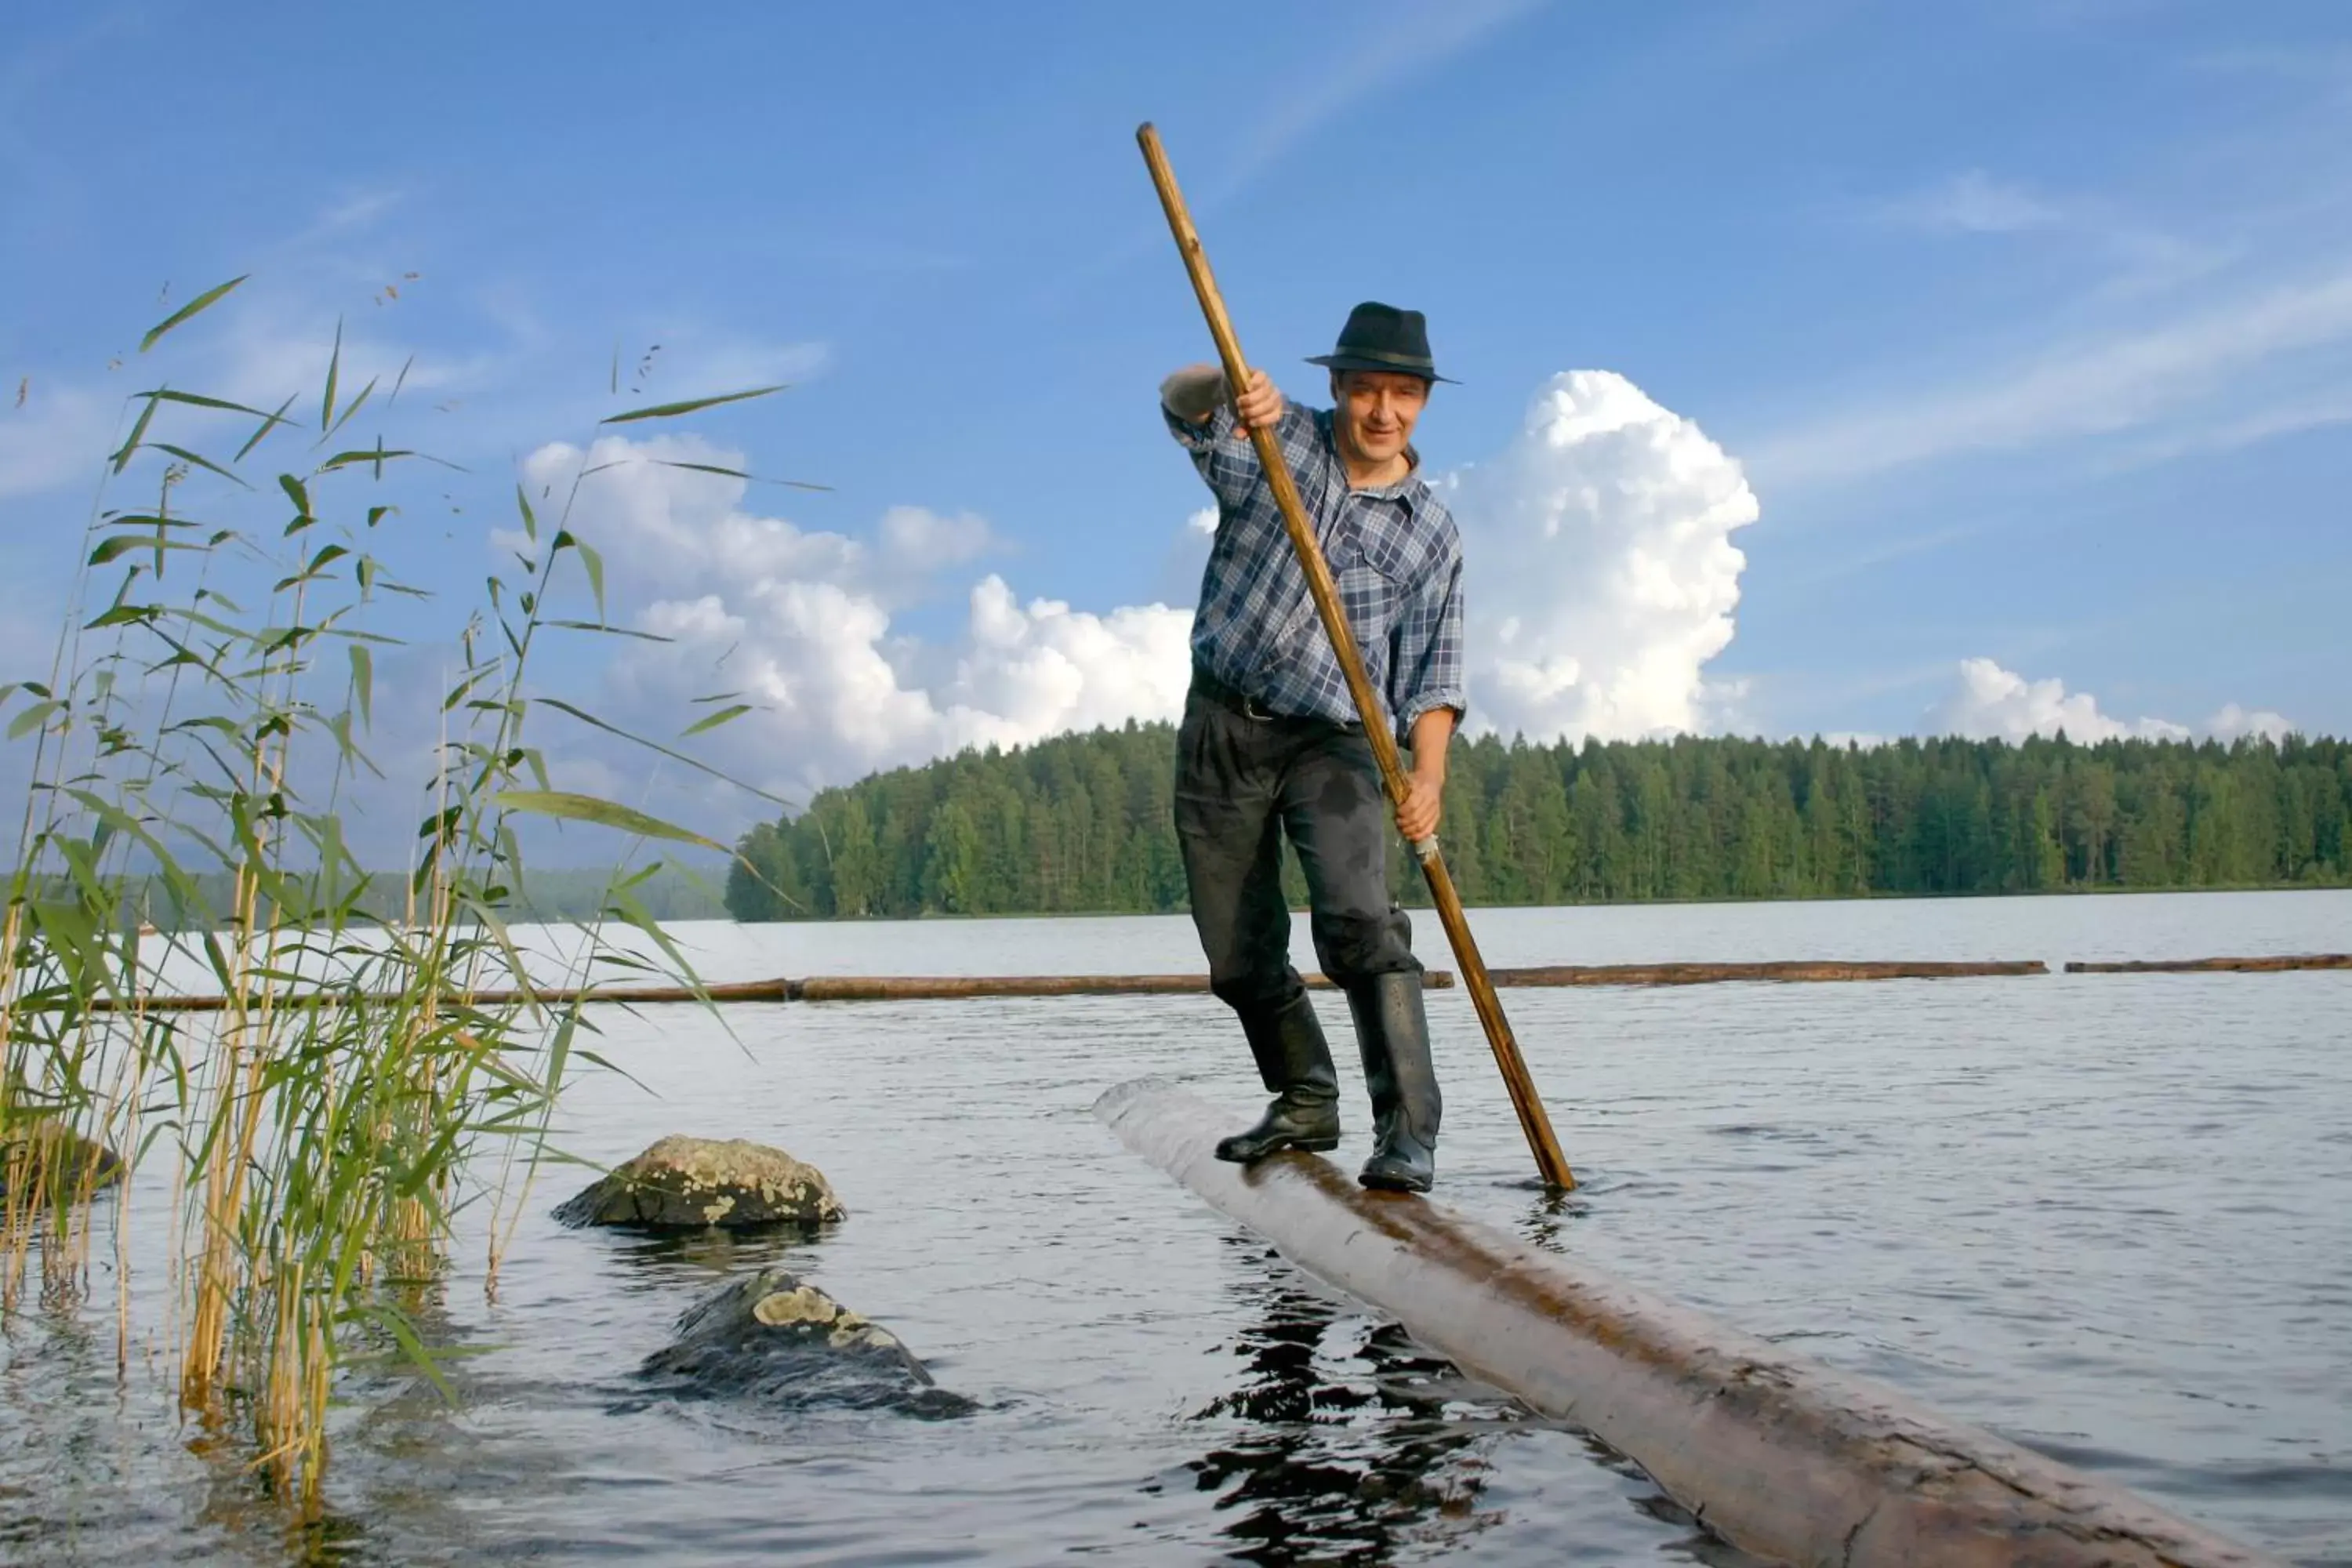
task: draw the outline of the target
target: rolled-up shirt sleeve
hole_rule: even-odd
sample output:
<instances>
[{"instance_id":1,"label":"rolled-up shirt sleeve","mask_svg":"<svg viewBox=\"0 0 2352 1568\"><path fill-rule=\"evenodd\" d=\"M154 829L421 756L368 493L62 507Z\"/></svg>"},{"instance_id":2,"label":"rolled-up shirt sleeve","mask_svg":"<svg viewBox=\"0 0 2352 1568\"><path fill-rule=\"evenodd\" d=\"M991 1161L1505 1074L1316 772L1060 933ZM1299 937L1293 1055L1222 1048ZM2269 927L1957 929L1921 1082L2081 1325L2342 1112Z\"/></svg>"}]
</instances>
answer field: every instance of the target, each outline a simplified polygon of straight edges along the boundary
<instances>
[{"instance_id":1,"label":"rolled-up shirt sleeve","mask_svg":"<svg viewBox=\"0 0 2352 1568\"><path fill-rule=\"evenodd\" d=\"M1458 716L1467 709L1464 667L1461 559L1455 552L1442 570L1431 574L1418 584L1396 624L1392 636L1389 699L1401 741L1409 740L1412 725L1423 714L1442 707L1453 710Z\"/></svg>"},{"instance_id":2,"label":"rolled-up shirt sleeve","mask_svg":"<svg viewBox=\"0 0 2352 1568\"><path fill-rule=\"evenodd\" d=\"M1244 504L1262 479L1262 470L1253 441L1240 429L1231 408L1219 406L1202 424L1188 422L1163 405L1160 405L1170 432L1192 457L1197 470L1223 507L1234 510ZM1295 402L1286 401L1275 428L1295 471L1307 447L1316 437L1312 413Z\"/></svg>"}]
</instances>

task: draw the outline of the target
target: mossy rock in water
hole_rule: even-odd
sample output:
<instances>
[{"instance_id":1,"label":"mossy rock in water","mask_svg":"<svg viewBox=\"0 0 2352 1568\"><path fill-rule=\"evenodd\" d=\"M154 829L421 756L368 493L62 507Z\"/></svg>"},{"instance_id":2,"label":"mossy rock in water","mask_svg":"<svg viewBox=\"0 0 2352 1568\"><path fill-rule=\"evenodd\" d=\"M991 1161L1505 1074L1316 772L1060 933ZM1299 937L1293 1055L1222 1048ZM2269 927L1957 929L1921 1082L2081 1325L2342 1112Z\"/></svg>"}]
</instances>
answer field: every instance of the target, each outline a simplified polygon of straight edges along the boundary
<instances>
[{"instance_id":1,"label":"mossy rock in water","mask_svg":"<svg viewBox=\"0 0 2352 1568\"><path fill-rule=\"evenodd\" d=\"M961 1415L973 1407L971 1400L938 1388L929 1370L894 1334L842 1306L821 1289L782 1268L770 1268L720 1288L681 1317L676 1341L647 1358L641 1370L644 1376L678 1378L694 1395L752 1400L764 1406L889 1408L924 1416Z\"/></svg>"},{"instance_id":2,"label":"mossy rock in water","mask_svg":"<svg viewBox=\"0 0 2352 1568\"><path fill-rule=\"evenodd\" d=\"M112 1185L122 1178L123 1167L121 1158L104 1145L47 1121L0 1145L0 1197L5 1197L13 1176L29 1187L38 1186L47 1200L94 1192Z\"/></svg>"},{"instance_id":3,"label":"mossy rock in water","mask_svg":"<svg viewBox=\"0 0 2352 1568\"><path fill-rule=\"evenodd\" d=\"M664 1139L555 1209L555 1217L565 1225L628 1226L656 1229L742 1228L784 1224L812 1226L841 1220L846 1213L822 1173L780 1150L743 1140L714 1141L675 1135Z\"/></svg>"}]
</instances>

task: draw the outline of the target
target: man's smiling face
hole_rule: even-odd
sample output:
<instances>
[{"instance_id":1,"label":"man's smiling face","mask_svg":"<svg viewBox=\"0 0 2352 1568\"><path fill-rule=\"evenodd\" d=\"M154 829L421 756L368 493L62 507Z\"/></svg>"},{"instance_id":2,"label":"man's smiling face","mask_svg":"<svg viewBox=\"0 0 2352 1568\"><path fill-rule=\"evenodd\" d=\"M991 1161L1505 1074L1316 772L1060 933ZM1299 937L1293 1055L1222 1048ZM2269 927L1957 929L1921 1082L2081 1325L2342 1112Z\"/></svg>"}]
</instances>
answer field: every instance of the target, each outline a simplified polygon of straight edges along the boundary
<instances>
[{"instance_id":1,"label":"man's smiling face","mask_svg":"<svg viewBox=\"0 0 2352 1568\"><path fill-rule=\"evenodd\" d=\"M1332 387L1338 417L1346 444L1362 460L1375 465L1388 462L1403 454L1428 397L1430 384L1418 375L1396 372L1349 370L1333 372Z\"/></svg>"}]
</instances>

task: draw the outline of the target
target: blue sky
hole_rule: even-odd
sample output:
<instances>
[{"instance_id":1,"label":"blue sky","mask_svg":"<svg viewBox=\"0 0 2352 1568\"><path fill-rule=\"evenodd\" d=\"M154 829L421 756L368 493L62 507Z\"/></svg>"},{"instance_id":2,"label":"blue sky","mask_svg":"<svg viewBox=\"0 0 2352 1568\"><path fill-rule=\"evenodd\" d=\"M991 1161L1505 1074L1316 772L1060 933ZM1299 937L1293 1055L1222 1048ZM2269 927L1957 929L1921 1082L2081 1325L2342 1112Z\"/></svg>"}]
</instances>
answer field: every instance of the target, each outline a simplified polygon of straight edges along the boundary
<instances>
[{"instance_id":1,"label":"blue sky","mask_svg":"<svg viewBox=\"0 0 2352 1568\"><path fill-rule=\"evenodd\" d=\"M1691 723L1769 732L2017 731L2059 710L2204 728L2230 703L2331 733L2352 729L2352 6L2121 0L1621 5L1454 1L1225 8L1076 5L619 7L89 5L11 20L0 59L0 369L25 404L0 409L0 564L19 630L51 615L130 368L106 368L168 304L230 274L255 279L187 336L194 370L254 395L310 376L341 315L362 360L418 363L415 410L456 475L420 573L466 595L519 464L591 434L616 353L652 398L791 379L792 391L698 425L710 449L835 489L637 498L672 519L788 519L752 559L719 552L671 582L656 536L614 590L627 614L705 605L772 657L776 690L875 679L885 688L741 740L806 752L801 783L940 745L1165 705L1165 682L1101 673L1181 647L1181 627L1118 615L1186 594L1199 486L1156 424L1155 381L1206 345L1130 137L1141 119L1161 125L1249 351L1302 395L1347 307L1370 297L1423 308L1448 374L1420 443L1432 471L1509 472L1531 398L1565 370L1611 371L1654 405L1653 459L1714 449L1753 492L1728 644L1675 628ZM1581 588L1676 533L1661 513L1519 574L1507 529L1472 530L1473 576L1541 621L1589 672L1651 646L1638 615L1610 637L1578 628ZM614 700L654 702L688 676L581 665ZM793 667L793 648L837 633L875 652L875 668ZM970 595L982 578L1005 582L1021 626L992 634ZM865 552L855 570L816 563L803 546L835 534ZM1048 652L1097 686L1046 701ZM791 600L798 638L760 644L760 616ZM929 706L860 739L856 722L917 695ZM1598 470L1636 490L1655 477L1622 451ZM1610 709L1636 729L1672 703ZM1053 635L1021 605L1067 605Z\"/></svg>"}]
</instances>

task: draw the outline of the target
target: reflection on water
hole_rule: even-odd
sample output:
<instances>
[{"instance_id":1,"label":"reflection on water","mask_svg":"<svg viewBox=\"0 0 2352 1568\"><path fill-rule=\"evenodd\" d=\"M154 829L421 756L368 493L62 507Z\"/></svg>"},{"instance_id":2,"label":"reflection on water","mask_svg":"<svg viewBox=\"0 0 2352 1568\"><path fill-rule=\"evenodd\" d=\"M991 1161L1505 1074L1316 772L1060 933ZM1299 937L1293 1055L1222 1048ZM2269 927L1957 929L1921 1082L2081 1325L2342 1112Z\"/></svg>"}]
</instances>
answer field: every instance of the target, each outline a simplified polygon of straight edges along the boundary
<instances>
[{"instance_id":1,"label":"reflection on water","mask_svg":"<svg viewBox=\"0 0 2352 1568\"><path fill-rule=\"evenodd\" d=\"M1581 1185L1570 1193L1548 1193L1532 1202L1519 1217L1517 1229L1521 1239L1542 1250L1565 1254L1572 1226L1591 1213L1597 1197L1590 1185Z\"/></svg>"},{"instance_id":2,"label":"reflection on water","mask_svg":"<svg viewBox=\"0 0 2352 1568\"><path fill-rule=\"evenodd\" d=\"M1237 1435L1191 1464L1199 1489L1215 1493L1222 1531L1239 1560L1268 1565L1304 1563L1380 1564L1394 1562L1401 1546L1461 1542L1480 1531L1481 1440L1526 1416L1500 1394L1468 1384L1448 1363L1418 1351L1394 1324L1370 1322L1297 1285L1284 1271L1238 1276L1233 1290L1248 1322L1232 1349L1243 1363L1239 1385L1204 1406L1195 1419L1229 1417L1243 1424Z\"/></svg>"},{"instance_id":3,"label":"reflection on water","mask_svg":"<svg viewBox=\"0 0 2352 1568\"><path fill-rule=\"evenodd\" d=\"M1489 1532L1511 1529L1518 1505L1490 1484L1513 1443L1547 1436L1613 1473L1628 1513L1673 1530L1646 1542L1650 1552L1702 1561L1717 1568L1759 1568L1753 1560L1709 1538L1634 1465L1586 1436L1540 1416L1416 1345L1401 1328L1313 1286L1252 1239L1229 1237L1230 1293L1243 1325L1224 1352L1238 1362L1236 1385L1209 1401L1189 1419L1219 1431L1219 1442L1186 1466L1198 1490L1213 1495L1226 1556L1271 1568L1309 1563L1367 1568L1468 1549ZM1602 1560L1623 1549L1612 1536L1603 1535Z\"/></svg>"}]
</instances>

